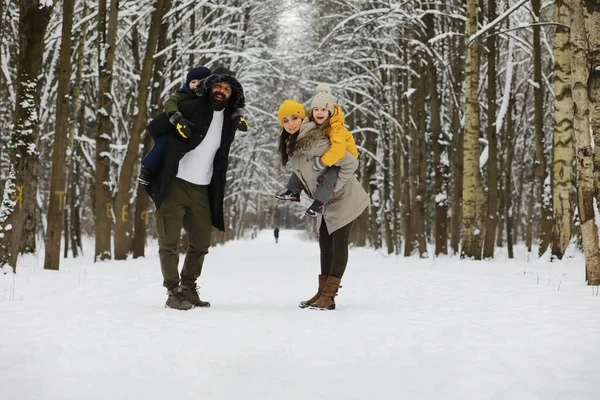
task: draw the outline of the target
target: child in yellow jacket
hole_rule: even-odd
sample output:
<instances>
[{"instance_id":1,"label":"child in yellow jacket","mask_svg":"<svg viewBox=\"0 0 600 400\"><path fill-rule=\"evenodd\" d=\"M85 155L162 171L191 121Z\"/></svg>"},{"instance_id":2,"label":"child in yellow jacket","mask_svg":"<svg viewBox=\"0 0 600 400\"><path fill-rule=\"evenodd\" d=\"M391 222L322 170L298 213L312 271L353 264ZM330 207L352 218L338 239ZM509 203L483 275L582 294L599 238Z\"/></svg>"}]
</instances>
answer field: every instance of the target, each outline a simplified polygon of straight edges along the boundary
<instances>
[{"instance_id":1,"label":"child in yellow jacket","mask_svg":"<svg viewBox=\"0 0 600 400\"><path fill-rule=\"evenodd\" d=\"M312 100L308 117L329 137L332 146L323 156L315 158L313 168L317 172L324 171L314 196L314 202L307 210L305 214L310 217L316 217L322 212L323 208L332 197L339 170L335 164L343 158L347 151L358 159L358 151L353 136L344 126L344 115L332 95L328 84L319 84L316 89L316 94ZM303 183L293 173L287 184L286 191L277 195L278 200L299 201ZM284 102L277 113L283 126L283 119L289 114L293 114L291 110L287 110L287 106L294 103L288 103Z\"/></svg>"}]
</instances>

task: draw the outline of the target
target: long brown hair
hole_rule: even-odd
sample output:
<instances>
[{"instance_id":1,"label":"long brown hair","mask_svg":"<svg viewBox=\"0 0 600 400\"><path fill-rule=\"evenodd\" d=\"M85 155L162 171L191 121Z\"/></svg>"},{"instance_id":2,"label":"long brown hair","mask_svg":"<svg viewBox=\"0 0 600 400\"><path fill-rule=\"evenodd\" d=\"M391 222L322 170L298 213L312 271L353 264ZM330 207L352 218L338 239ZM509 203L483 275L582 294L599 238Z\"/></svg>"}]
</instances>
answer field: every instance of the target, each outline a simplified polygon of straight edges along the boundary
<instances>
[{"instance_id":1,"label":"long brown hair","mask_svg":"<svg viewBox=\"0 0 600 400\"><path fill-rule=\"evenodd\" d=\"M298 133L292 135L283 128L280 137L278 149L282 165L285 166L289 160L289 157L293 155L293 151L295 147Z\"/></svg>"}]
</instances>

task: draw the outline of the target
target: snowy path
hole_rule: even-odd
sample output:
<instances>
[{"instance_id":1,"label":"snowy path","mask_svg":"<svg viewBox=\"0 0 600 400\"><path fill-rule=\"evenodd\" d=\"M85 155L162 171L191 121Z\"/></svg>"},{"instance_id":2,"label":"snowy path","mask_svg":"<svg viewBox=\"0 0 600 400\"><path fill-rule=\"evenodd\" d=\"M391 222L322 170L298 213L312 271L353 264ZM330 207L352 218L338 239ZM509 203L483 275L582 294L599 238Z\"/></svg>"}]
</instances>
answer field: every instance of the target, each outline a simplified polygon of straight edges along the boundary
<instances>
[{"instance_id":1,"label":"snowy path","mask_svg":"<svg viewBox=\"0 0 600 400\"><path fill-rule=\"evenodd\" d=\"M600 300L583 281L583 262L580 255L561 263L496 260L487 263L465 262L455 259L420 260L388 257L369 249L353 249L334 313L297 309L298 301L311 296L316 287L318 270L318 244L299 240L297 232L283 231L277 246L268 230L255 240L241 241L211 249L201 281L202 294L214 307L181 312L163 308L165 296L155 249L147 259L93 265L89 260L90 248L85 259L63 261L60 273L41 270L41 258L24 258L18 276L0 275L0 399L195 399L430 399L591 400L600 397Z\"/></svg>"}]
</instances>

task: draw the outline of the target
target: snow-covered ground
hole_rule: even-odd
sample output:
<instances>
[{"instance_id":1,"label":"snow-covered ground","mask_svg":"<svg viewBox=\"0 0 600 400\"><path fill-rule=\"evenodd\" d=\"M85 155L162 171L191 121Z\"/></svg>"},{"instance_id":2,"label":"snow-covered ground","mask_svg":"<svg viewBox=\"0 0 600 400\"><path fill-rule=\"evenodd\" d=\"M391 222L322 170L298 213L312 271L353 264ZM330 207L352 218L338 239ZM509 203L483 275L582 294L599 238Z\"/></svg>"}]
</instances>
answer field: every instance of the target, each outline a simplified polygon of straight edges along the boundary
<instances>
[{"instance_id":1,"label":"snow-covered ground","mask_svg":"<svg viewBox=\"0 0 600 400\"><path fill-rule=\"evenodd\" d=\"M462 261L456 258L406 259L366 249L353 249L334 312L299 309L296 303L315 294L318 272L318 243L304 240L300 232L282 231L279 244L274 243L271 231L262 231L256 240L237 241L210 250L200 284L202 298L209 300L213 307L182 312L164 308L165 295L155 246L146 259L94 264L89 261L92 249L87 249L85 258L64 260L59 272L42 270L42 257L23 257L17 275L0 275L0 400L54 399L312 399L427 399L594 400L600 397L600 298L584 282L584 266L581 254L557 264L520 255L517 260L507 260L500 249L498 258L490 262Z\"/></svg>"}]
</instances>

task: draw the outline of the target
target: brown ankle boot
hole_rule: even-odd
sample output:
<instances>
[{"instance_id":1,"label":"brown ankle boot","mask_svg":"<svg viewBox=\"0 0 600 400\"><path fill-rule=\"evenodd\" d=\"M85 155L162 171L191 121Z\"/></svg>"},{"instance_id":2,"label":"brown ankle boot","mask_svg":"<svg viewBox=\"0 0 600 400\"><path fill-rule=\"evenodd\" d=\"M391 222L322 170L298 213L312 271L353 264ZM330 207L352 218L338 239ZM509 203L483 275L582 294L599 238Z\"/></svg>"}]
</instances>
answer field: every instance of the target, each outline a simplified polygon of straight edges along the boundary
<instances>
[{"instance_id":1,"label":"brown ankle boot","mask_svg":"<svg viewBox=\"0 0 600 400\"><path fill-rule=\"evenodd\" d=\"M199 287L194 283L192 284L181 284L181 291L185 299L195 307L210 307L210 303L207 301L202 301L199 297Z\"/></svg>"},{"instance_id":2,"label":"brown ankle boot","mask_svg":"<svg viewBox=\"0 0 600 400\"><path fill-rule=\"evenodd\" d=\"M308 307L314 303L320 296L327 281L328 276L326 275L319 275L318 278L319 283L318 284L318 290L316 294L310 299L309 300L300 302L299 306L300 308L304 308Z\"/></svg>"},{"instance_id":3,"label":"brown ankle boot","mask_svg":"<svg viewBox=\"0 0 600 400\"><path fill-rule=\"evenodd\" d=\"M340 283L341 279L333 276L328 276L328 278L325 286L320 297L311 305L311 309L331 310L335 310L335 304L334 297L337 296L337 292L340 287Z\"/></svg>"}]
</instances>

